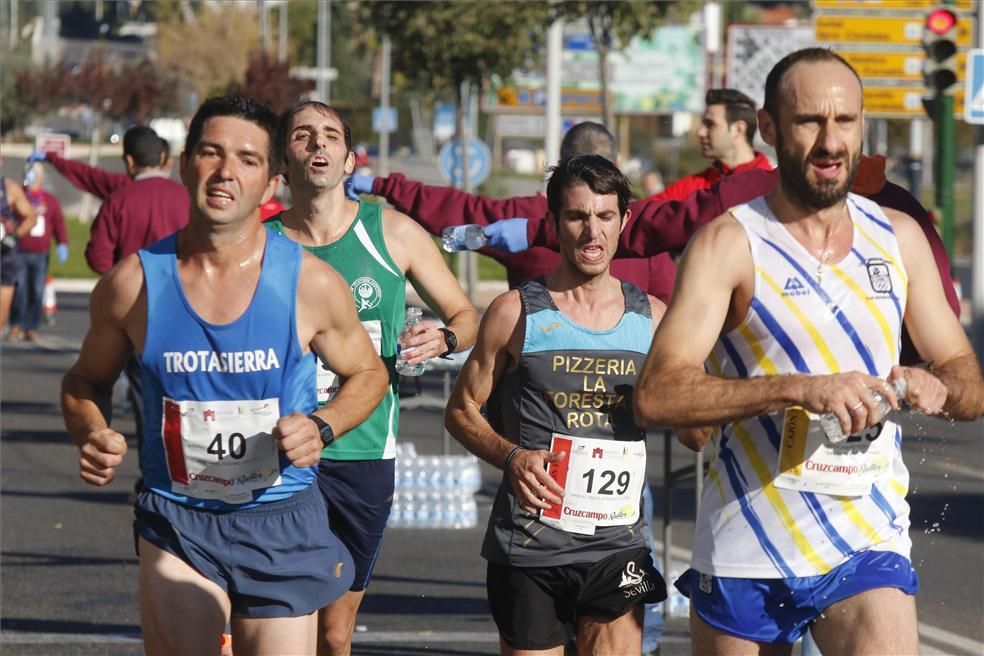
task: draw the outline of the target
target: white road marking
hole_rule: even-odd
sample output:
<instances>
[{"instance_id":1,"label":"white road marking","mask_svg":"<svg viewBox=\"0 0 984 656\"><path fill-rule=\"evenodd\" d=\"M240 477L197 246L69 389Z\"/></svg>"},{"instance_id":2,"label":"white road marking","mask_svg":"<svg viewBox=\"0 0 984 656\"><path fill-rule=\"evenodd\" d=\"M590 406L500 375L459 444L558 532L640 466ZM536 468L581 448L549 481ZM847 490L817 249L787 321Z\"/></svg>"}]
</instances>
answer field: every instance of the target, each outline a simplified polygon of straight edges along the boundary
<instances>
[{"instance_id":1,"label":"white road marking","mask_svg":"<svg viewBox=\"0 0 984 656\"><path fill-rule=\"evenodd\" d=\"M984 643L920 622L918 626L919 633L922 637L932 641L950 647L965 650L969 653L974 654L984 654Z\"/></svg>"}]
</instances>

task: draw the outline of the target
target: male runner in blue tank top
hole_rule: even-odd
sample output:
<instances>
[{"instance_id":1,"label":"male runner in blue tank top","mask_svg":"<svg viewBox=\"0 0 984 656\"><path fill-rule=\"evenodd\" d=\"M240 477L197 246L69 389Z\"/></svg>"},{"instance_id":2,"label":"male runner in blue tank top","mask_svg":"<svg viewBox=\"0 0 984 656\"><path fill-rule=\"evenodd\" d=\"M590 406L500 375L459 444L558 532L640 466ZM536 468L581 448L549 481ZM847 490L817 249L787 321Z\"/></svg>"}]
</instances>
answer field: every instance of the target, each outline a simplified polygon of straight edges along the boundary
<instances>
[{"instance_id":1,"label":"male runner in blue tank top","mask_svg":"<svg viewBox=\"0 0 984 656\"><path fill-rule=\"evenodd\" d=\"M661 301L611 276L608 268L629 210L630 184L614 164L597 154L566 159L553 168L547 189L549 211L560 241L561 264L545 277L529 281L493 301L483 319L475 349L463 368L444 416L447 429L472 452L504 471L481 553L488 560L487 591L503 654L526 653L562 654L568 637L576 635L579 653L640 654L641 648L642 607L665 599L665 585L655 569L643 536L649 520L640 511L642 487L645 483L645 431L636 426L631 415L633 387L654 329L665 308ZM488 420L480 410L488 403Z\"/></svg>"},{"instance_id":2,"label":"male runner in blue tank top","mask_svg":"<svg viewBox=\"0 0 984 656\"><path fill-rule=\"evenodd\" d=\"M399 424L398 376L395 370L397 343L404 319L407 280L446 324L440 330L433 321L421 321L400 346L407 362L415 363L469 348L475 341L477 314L441 256L431 236L406 215L377 205L347 200L341 181L353 172L355 159L351 144L351 130L337 109L323 103L309 100L286 111L280 120L285 142L286 179L295 205L266 222L269 228L303 245L306 250L333 266L349 285L358 316L390 371L391 388L369 418L323 452L317 481L327 504L331 528L352 555L356 574L349 591L319 613L319 655L344 656L350 652L357 612L366 591L380 546L392 503L394 487L395 442ZM334 373L318 366L318 403L330 400L336 386Z\"/></svg>"},{"instance_id":3,"label":"male runner in blue tank top","mask_svg":"<svg viewBox=\"0 0 984 656\"><path fill-rule=\"evenodd\" d=\"M984 384L975 354L947 303L927 240L913 218L849 192L860 160L864 122L862 81L848 63L828 49L810 48L787 55L768 75L759 119L763 138L778 151L779 184L772 192L730 210L697 233L683 257L673 301L655 337L634 400L639 423L718 426L696 526L691 567L676 583L690 597L693 654L787 654L808 628L823 654L915 654L919 649L915 598L918 581L910 561L908 475L901 453L902 431L879 407L874 390L896 407L898 399L886 379L906 381L905 401L916 411L972 421L984 413ZM903 321L927 368L898 367ZM838 442L827 437L815 415L834 413L848 438Z\"/></svg>"},{"instance_id":4,"label":"male runner in blue tank top","mask_svg":"<svg viewBox=\"0 0 984 656\"><path fill-rule=\"evenodd\" d=\"M269 109L249 99L232 96L206 100L191 122L180 171L191 198L188 226L122 261L95 286L90 303L90 327L77 362L63 380L62 405L69 433L79 448L81 478L93 485L109 484L127 449L124 437L107 425L109 392L131 350L140 354L144 377L145 439L140 459L145 488L138 496L134 529L139 538L141 621L145 652L156 654L214 654L229 617L238 654L314 654L316 647L316 611L345 592L353 578L351 558L329 529L323 500L314 484L321 450L335 438L362 422L384 395L389 378L354 310L347 285L336 272L291 241L266 230L260 222L260 206L272 196L281 159L277 118ZM332 402L316 411L314 350L345 380Z\"/></svg>"}]
</instances>

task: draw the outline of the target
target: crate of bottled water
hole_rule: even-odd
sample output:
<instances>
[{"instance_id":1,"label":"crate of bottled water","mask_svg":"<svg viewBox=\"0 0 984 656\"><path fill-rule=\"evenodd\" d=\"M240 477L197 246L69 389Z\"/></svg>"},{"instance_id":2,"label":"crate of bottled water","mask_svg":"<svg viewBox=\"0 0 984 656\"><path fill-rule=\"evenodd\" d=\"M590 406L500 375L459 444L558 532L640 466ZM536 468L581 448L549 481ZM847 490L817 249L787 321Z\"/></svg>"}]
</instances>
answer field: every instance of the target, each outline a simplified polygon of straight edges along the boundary
<instances>
[{"instance_id":1,"label":"crate of bottled water","mask_svg":"<svg viewBox=\"0 0 984 656\"><path fill-rule=\"evenodd\" d=\"M395 472L395 491L388 526L408 528L438 528L463 529L478 526L478 511L475 495L481 487L481 475L478 459L471 455L444 455L418 456L412 443L398 444Z\"/></svg>"}]
</instances>

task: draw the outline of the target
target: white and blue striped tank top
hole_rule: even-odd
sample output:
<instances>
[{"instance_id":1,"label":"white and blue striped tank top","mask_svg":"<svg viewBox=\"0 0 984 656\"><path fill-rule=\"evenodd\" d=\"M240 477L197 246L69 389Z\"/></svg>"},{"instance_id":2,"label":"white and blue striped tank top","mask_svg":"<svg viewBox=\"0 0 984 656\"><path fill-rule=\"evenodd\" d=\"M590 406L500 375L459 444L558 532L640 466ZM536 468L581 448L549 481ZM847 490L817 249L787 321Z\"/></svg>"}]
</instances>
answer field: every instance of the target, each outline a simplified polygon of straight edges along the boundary
<instances>
[{"instance_id":1,"label":"white and blue striped tank top","mask_svg":"<svg viewBox=\"0 0 984 656\"><path fill-rule=\"evenodd\" d=\"M762 197L730 210L746 232L754 265L754 294L746 316L738 327L721 336L705 363L709 373L728 378L859 371L885 379L898 361L908 282L891 222L875 203L851 193L846 200L853 226L853 247L841 262L821 264L777 220ZM845 561L851 554L868 549L889 550L909 557L909 507L905 500L909 477L901 457L901 434L898 426L886 420L880 439L893 439L894 447L888 472L859 497L837 496L779 488L774 483L784 411L724 424L715 431L711 463L695 531L692 567L701 572L725 577L778 578L822 575Z\"/></svg>"}]
</instances>

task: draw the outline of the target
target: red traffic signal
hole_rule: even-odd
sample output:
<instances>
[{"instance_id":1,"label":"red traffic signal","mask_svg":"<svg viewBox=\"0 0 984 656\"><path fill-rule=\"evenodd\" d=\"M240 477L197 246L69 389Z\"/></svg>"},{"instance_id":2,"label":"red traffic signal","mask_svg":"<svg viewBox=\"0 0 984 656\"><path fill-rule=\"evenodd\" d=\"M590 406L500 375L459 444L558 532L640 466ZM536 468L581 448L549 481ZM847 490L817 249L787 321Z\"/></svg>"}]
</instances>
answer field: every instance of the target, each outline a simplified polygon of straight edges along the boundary
<instances>
[{"instance_id":1,"label":"red traffic signal","mask_svg":"<svg viewBox=\"0 0 984 656\"><path fill-rule=\"evenodd\" d=\"M950 89L957 83L956 60L957 48L958 16L948 8L937 8L927 14L924 22L923 47L926 57L923 69L924 82L931 91L941 93Z\"/></svg>"},{"instance_id":2,"label":"red traffic signal","mask_svg":"<svg viewBox=\"0 0 984 656\"><path fill-rule=\"evenodd\" d=\"M953 11L943 8L932 10L928 15L925 24L926 29L932 33L938 35L944 35L951 30L955 28L958 20L956 15Z\"/></svg>"}]
</instances>

